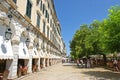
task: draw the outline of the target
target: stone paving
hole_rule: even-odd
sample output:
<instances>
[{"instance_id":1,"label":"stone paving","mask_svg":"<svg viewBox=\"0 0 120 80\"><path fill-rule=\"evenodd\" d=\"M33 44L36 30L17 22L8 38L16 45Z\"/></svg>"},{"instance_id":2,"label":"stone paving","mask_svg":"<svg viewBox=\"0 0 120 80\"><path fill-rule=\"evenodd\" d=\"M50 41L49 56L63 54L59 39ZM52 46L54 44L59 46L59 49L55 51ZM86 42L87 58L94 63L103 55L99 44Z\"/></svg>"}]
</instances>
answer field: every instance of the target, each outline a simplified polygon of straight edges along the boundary
<instances>
[{"instance_id":1,"label":"stone paving","mask_svg":"<svg viewBox=\"0 0 120 80\"><path fill-rule=\"evenodd\" d=\"M77 66L73 64L74 65L66 64L62 65L64 64L57 64L52 66L51 66L45 70L46 69L39 71L41 72L38 72L26 75L26 76L18 78L19 79L14 79L17 80L120 80L120 74L119 72L115 72L108 70L107 70L103 68L88 68L90 69L82 68L77 68Z\"/></svg>"}]
</instances>

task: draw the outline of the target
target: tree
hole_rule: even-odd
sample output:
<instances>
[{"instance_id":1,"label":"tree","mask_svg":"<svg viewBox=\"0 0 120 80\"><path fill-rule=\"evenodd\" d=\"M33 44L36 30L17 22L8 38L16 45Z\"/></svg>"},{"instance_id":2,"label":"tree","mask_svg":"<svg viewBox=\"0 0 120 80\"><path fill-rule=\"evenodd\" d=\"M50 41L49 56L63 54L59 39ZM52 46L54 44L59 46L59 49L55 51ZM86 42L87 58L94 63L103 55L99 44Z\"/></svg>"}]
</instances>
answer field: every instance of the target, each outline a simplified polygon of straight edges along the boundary
<instances>
[{"instance_id":1,"label":"tree","mask_svg":"<svg viewBox=\"0 0 120 80\"><path fill-rule=\"evenodd\" d=\"M71 55L75 57L75 58L79 58L83 56L87 56L89 51L89 47L86 47L86 38L90 33L90 31L88 25L84 24L81 26L80 25L80 29L76 31L76 32L72 40L71 42L70 40L70 43Z\"/></svg>"},{"instance_id":2,"label":"tree","mask_svg":"<svg viewBox=\"0 0 120 80\"><path fill-rule=\"evenodd\" d=\"M92 54L95 54L93 55L97 54L101 54L102 52L102 50L100 42L100 34L98 30L101 24L102 23L97 20L96 20L91 24L90 25L91 31L91 35L88 37L90 37L89 40L89 44L90 42L93 49Z\"/></svg>"},{"instance_id":3,"label":"tree","mask_svg":"<svg viewBox=\"0 0 120 80\"><path fill-rule=\"evenodd\" d=\"M119 46L120 42L120 6L113 6L115 7L111 7L109 10L109 13L108 18L103 20L102 24L99 30L100 31L102 36L103 36L101 42L103 43L103 47L105 52L108 53L120 52L120 44Z\"/></svg>"},{"instance_id":4,"label":"tree","mask_svg":"<svg viewBox=\"0 0 120 80\"><path fill-rule=\"evenodd\" d=\"M79 58L84 56L88 56L92 54L102 54L104 58L105 61L106 59L106 54L110 53L119 52L120 52L120 6L114 6L110 8L109 11L108 17L101 22L100 22L96 20L92 23L89 25L84 24L80 26L80 29L76 31L76 32L73 37L72 41L70 41L70 43L71 55L75 58Z\"/></svg>"}]
</instances>

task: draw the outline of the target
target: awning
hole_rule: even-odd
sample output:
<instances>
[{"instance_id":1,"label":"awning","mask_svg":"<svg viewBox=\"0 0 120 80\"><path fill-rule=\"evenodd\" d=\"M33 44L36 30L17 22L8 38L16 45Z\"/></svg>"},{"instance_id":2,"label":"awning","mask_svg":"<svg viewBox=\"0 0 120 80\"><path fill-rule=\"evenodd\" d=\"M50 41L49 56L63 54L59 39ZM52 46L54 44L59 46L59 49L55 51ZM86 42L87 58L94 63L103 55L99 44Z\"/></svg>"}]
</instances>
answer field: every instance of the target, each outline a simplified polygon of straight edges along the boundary
<instances>
[{"instance_id":1,"label":"awning","mask_svg":"<svg viewBox=\"0 0 120 80\"><path fill-rule=\"evenodd\" d=\"M0 59L13 59L13 53L11 43L10 41L5 41L3 42L0 36Z\"/></svg>"},{"instance_id":2,"label":"awning","mask_svg":"<svg viewBox=\"0 0 120 80\"><path fill-rule=\"evenodd\" d=\"M35 58L39 58L39 56L38 52L36 48L33 48L32 57Z\"/></svg>"},{"instance_id":3,"label":"awning","mask_svg":"<svg viewBox=\"0 0 120 80\"><path fill-rule=\"evenodd\" d=\"M28 49L25 43L24 42L20 42L19 47L19 59L29 59L29 54Z\"/></svg>"}]
</instances>

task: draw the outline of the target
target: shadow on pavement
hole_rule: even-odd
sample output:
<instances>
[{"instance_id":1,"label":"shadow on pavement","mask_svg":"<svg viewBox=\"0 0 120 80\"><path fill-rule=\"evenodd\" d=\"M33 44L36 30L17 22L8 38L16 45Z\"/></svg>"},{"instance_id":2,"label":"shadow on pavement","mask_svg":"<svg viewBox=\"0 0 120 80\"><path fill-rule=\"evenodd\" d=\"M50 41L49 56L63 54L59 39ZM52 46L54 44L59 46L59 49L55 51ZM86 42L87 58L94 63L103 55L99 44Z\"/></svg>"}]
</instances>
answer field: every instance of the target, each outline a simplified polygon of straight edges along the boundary
<instances>
[{"instance_id":1,"label":"shadow on pavement","mask_svg":"<svg viewBox=\"0 0 120 80\"><path fill-rule=\"evenodd\" d=\"M120 73L116 73L108 71L88 71L86 72L81 72L84 74L96 77L101 77L106 79L115 80L120 80Z\"/></svg>"},{"instance_id":2,"label":"shadow on pavement","mask_svg":"<svg viewBox=\"0 0 120 80\"><path fill-rule=\"evenodd\" d=\"M120 80L120 72L114 72L110 71L109 70L105 68L105 69L109 71L103 71L101 70L102 71L98 70L94 71L89 71L89 69L91 69L95 70L93 69L97 67L91 68L83 68L75 66L71 66L78 69L82 69L81 70L83 69L85 71L81 72L81 73L86 75L95 77L96 79L99 78L105 78L103 79L99 79L102 80ZM102 67L98 67L96 68L100 68Z\"/></svg>"}]
</instances>

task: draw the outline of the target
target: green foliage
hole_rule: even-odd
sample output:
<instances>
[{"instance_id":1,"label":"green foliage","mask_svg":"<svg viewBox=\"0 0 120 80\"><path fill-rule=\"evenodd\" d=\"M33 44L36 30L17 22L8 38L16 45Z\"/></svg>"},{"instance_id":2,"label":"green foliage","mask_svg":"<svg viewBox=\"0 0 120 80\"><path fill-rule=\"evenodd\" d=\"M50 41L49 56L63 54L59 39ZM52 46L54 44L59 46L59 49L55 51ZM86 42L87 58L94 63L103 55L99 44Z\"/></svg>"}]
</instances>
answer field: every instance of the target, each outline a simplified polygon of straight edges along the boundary
<instances>
[{"instance_id":1,"label":"green foliage","mask_svg":"<svg viewBox=\"0 0 120 80\"><path fill-rule=\"evenodd\" d=\"M114 6L109 9L109 11L108 18L104 19L102 22L96 21L98 20L93 21L93 23L89 25L84 24L80 26L80 29L76 31L76 32L73 37L73 38L70 43L71 54L73 57L74 58L79 58L84 56L88 56L92 54L105 54L109 53L120 52L120 6Z\"/></svg>"},{"instance_id":2,"label":"green foliage","mask_svg":"<svg viewBox=\"0 0 120 80\"><path fill-rule=\"evenodd\" d=\"M103 37L104 43L104 47L105 45L106 52L111 52L112 53L116 51L116 52L120 52L120 44L119 46L120 42L120 6L115 6L111 7L111 9L109 10L109 14L107 19L104 20L101 27L102 29L101 34L103 31L104 35Z\"/></svg>"}]
</instances>

